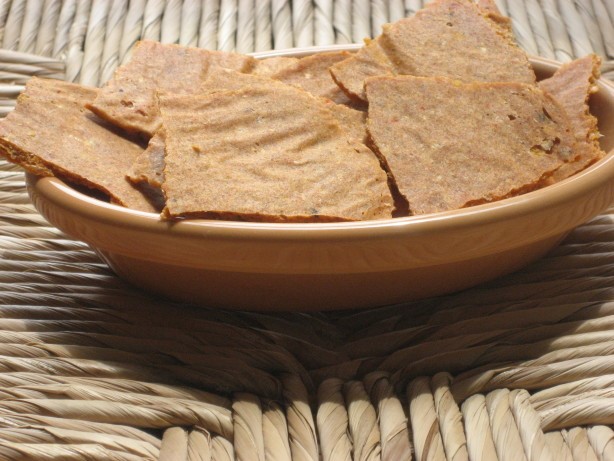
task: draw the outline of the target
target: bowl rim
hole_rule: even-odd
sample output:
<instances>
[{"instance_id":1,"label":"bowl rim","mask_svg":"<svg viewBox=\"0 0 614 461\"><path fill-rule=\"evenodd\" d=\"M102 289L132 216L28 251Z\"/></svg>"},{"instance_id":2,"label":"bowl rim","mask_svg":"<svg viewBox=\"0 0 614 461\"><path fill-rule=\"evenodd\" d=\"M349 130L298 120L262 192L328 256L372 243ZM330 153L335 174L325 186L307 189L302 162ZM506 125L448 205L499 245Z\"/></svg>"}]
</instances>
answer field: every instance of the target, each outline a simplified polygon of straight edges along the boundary
<instances>
[{"instance_id":1,"label":"bowl rim","mask_svg":"<svg viewBox=\"0 0 614 461\"><path fill-rule=\"evenodd\" d=\"M170 232L176 235L194 235L205 234L233 238L297 240L345 240L349 238L386 238L400 235L447 232L451 230L488 224L533 214L546 207L559 206L614 180L614 148L604 158L583 171L550 186L521 195L494 202L449 211L396 218L365 221L325 223L271 223L192 219L173 221L162 221L158 214L128 209L90 197L74 189L56 177L39 177L27 172L28 189L31 195L40 194L62 208L96 221L147 231ZM360 44L307 47L252 53L257 58L281 56L302 56L321 52L360 49ZM545 58L530 56L530 62L553 70L559 67L561 63ZM608 91L614 98L614 83L603 79L599 79L600 91Z\"/></svg>"}]
</instances>

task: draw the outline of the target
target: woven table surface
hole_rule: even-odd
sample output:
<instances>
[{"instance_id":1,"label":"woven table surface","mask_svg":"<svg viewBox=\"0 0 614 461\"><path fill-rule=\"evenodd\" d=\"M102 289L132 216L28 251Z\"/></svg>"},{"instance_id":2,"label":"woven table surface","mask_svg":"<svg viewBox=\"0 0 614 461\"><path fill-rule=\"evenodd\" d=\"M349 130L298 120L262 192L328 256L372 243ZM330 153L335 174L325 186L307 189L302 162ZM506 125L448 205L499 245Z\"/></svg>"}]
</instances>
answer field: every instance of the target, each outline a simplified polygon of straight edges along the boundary
<instances>
[{"instance_id":1,"label":"woven table surface","mask_svg":"<svg viewBox=\"0 0 614 461\"><path fill-rule=\"evenodd\" d=\"M0 161L0 460L387 460L614 460L614 208L573 231L560 246L542 259L519 272L457 294L371 310L318 313L259 313L198 309L153 298L119 280L84 243L73 240L48 224L34 209L25 190L23 171ZM140 38L245 52L301 46L356 42L378 34L382 24L414 13L423 3L409 0L335 1L233 0L9 0L0 2L0 113L8 114L28 77L36 74L99 86L130 53L131 46ZM530 53L564 61L595 52L604 58L603 77L612 77L614 53L614 3L610 0L508 0L495 2L512 19L518 43Z\"/></svg>"}]
</instances>

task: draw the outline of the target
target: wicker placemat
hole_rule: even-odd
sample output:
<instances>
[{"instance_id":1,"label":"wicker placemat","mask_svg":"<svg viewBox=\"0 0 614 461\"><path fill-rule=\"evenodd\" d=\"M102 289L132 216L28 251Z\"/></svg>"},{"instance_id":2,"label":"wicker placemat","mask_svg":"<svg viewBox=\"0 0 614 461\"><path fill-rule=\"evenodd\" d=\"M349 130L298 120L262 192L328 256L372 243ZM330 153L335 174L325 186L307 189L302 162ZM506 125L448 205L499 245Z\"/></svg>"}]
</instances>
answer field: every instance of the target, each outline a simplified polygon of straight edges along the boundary
<instances>
[{"instance_id":1,"label":"wicker placemat","mask_svg":"<svg viewBox=\"0 0 614 461\"><path fill-rule=\"evenodd\" d=\"M614 460L614 208L574 231L555 251L522 271L462 293L408 304L355 312L301 314L210 311L158 300L129 286L114 276L85 244L70 239L44 221L29 203L21 170L0 161L0 460L41 459L76 460L399 460L413 458L423 460ZM378 30L381 23L416 11L421 1L243 1L12 0L0 3L0 111L7 114L28 76L40 74L97 84L109 75L139 37L244 51L355 41ZM607 60L613 58L612 2L608 0L508 0L497 4L512 17L519 41L527 50L564 61L595 50Z\"/></svg>"}]
</instances>

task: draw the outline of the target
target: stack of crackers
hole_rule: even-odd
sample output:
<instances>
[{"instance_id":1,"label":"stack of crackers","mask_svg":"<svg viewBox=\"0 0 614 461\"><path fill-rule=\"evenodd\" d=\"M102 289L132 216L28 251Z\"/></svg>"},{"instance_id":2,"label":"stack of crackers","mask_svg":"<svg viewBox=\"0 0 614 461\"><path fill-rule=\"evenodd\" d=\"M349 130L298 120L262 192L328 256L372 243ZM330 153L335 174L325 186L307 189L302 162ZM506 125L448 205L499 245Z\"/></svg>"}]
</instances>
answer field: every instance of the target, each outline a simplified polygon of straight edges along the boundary
<instances>
[{"instance_id":1,"label":"stack of crackers","mask_svg":"<svg viewBox=\"0 0 614 461\"><path fill-rule=\"evenodd\" d=\"M594 54L562 66L553 77L538 83L527 57L514 42L509 20L501 16L491 0L434 0L414 16L384 26L381 36L367 42L357 53L327 52L301 58L279 57L257 60L249 56L144 41L137 44L130 59L101 90L48 79L31 78L12 113L0 123L0 153L35 174L56 177L103 193L113 203L139 210L160 213L162 219L198 218L277 222L318 222L367 220L445 211L503 199L540 188L573 175L602 158L596 120L589 112L588 99L596 90L600 61Z\"/></svg>"}]
</instances>

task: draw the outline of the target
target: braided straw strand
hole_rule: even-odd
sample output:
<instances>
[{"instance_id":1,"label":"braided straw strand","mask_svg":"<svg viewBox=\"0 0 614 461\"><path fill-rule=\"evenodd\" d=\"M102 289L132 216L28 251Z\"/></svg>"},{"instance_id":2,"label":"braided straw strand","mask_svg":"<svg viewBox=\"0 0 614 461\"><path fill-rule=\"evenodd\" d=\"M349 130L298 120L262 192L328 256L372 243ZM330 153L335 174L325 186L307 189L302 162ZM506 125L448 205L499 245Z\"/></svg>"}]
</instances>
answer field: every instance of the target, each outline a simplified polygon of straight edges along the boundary
<instances>
[{"instance_id":1,"label":"braided straw strand","mask_svg":"<svg viewBox=\"0 0 614 461\"><path fill-rule=\"evenodd\" d=\"M163 43L173 44L178 43L180 35L180 31L182 12L182 0L167 0L162 16L160 28L160 42Z\"/></svg>"},{"instance_id":2,"label":"braided straw strand","mask_svg":"<svg viewBox=\"0 0 614 461\"><path fill-rule=\"evenodd\" d=\"M589 39L593 52L601 56L606 56L606 52L600 29L593 6L592 0L574 0L577 13L583 23Z\"/></svg>"},{"instance_id":3,"label":"braided straw strand","mask_svg":"<svg viewBox=\"0 0 614 461\"><path fill-rule=\"evenodd\" d=\"M66 45L66 80L73 82L78 81L80 77L84 51L82 51L88 26L88 21L92 4L90 0L77 1L77 7L75 13L75 19L72 23L69 32L68 41Z\"/></svg>"},{"instance_id":4,"label":"braided straw strand","mask_svg":"<svg viewBox=\"0 0 614 461\"><path fill-rule=\"evenodd\" d=\"M352 28L352 0L337 0L334 2L333 13L333 25L335 33L335 43L340 44L344 44L353 43Z\"/></svg>"},{"instance_id":5,"label":"braided straw strand","mask_svg":"<svg viewBox=\"0 0 614 461\"><path fill-rule=\"evenodd\" d=\"M608 58L613 59L614 57L614 18L611 18L604 4L604 0L593 0L593 8L596 20L603 39L604 46Z\"/></svg>"},{"instance_id":6,"label":"braided straw strand","mask_svg":"<svg viewBox=\"0 0 614 461\"><path fill-rule=\"evenodd\" d=\"M62 0L45 0L42 13L41 11L41 19L37 34L35 48L33 52L36 54L46 56L53 56L53 51L54 41L62 4Z\"/></svg>"},{"instance_id":7,"label":"braided straw strand","mask_svg":"<svg viewBox=\"0 0 614 461\"><path fill-rule=\"evenodd\" d=\"M231 51L235 49L236 43L237 13L238 4L237 3L238 0L232 0L230 1L222 1L220 5L218 29L218 36L217 41L218 49L224 51Z\"/></svg>"},{"instance_id":8,"label":"braided straw strand","mask_svg":"<svg viewBox=\"0 0 614 461\"><path fill-rule=\"evenodd\" d=\"M327 45L335 42L335 37L333 25L333 15L335 2L332 0L314 0L314 45Z\"/></svg>"},{"instance_id":9,"label":"braided straw strand","mask_svg":"<svg viewBox=\"0 0 614 461\"><path fill-rule=\"evenodd\" d=\"M551 59L556 59L544 13L537 0L526 0L527 9L526 7L527 16L534 38L537 51L539 55Z\"/></svg>"},{"instance_id":10,"label":"braided straw strand","mask_svg":"<svg viewBox=\"0 0 614 461\"><path fill-rule=\"evenodd\" d=\"M440 430L447 460L456 461L468 460L467 443L462 422L462 415L458 407L451 394L449 386L452 378L448 373L438 373L432 379L431 385L433 393L435 408L438 417Z\"/></svg>"},{"instance_id":11,"label":"braided straw strand","mask_svg":"<svg viewBox=\"0 0 614 461\"><path fill-rule=\"evenodd\" d=\"M552 458L556 460L565 461L574 461L573 455L569 447L565 441L561 432L557 431L552 431L544 434L544 438L552 454Z\"/></svg>"},{"instance_id":12,"label":"braided straw strand","mask_svg":"<svg viewBox=\"0 0 614 461\"><path fill-rule=\"evenodd\" d=\"M497 461L498 459L492 435L492 429L490 425L490 420L487 409L484 395L480 394L474 394L463 402L461 409L463 416L469 458L474 461Z\"/></svg>"},{"instance_id":13,"label":"braided straw strand","mask_svg":"<svg viewBox=\"0 0 614 461\"><path fill-rule=\"evenodd\" d=\"M377 414L369 399L363 384L358 381L350 381L344 384L344 391L346 406L348 410L348 419L351 439L353 440L353 459L357 461L379 461L381 458L380 433L377 421Z\"/></svg>"},{"instance_id":14,"label":"braided straw strand","mask_svg":"<svg viewBox=\"0 0 614 461\"><path fill-rule=\"evenodd\" d=\"M271 6L272 10L272 21L273 45L275 49L282 49L294 47L294 42L292 24L292 11L289 2L286 0L272 0Z\"/></svg>"},{"instance_id":15,"label":"braided straw strand","mask_svg":"<svg viewBox=\"0 0 614 461\"><path fill-rule=\"evenodd\" d=\"M0 44L3 43L4 35L5 30L7 18L12 1L13 0L0 0Z\"/></svg>"},{"instance_id":16,"label":"braided straw strand","mask_svg":"<svg viewBox=\"0 0 614 461\"><path fill-rule=\"evenodd\" d=\"M291 461L292 457L289 442L289 434L284 409L277 403L273 401L269 401L264 407L262 419L263 427L263 434L265 454L266 461Z\"/></svg>"},{"instance_id":17,"label":"braided straw strand","mask_svg":"<svg viewBox=\"0 0 614 461\"><path fill-rule=\"evenodd\" d=\"M407 387L407 398L409 402L409 412L413 436L415 455L417 460L435 460L437 461L446 459L443 442L441 436L434 401L430 389L430 380L426 377L420 377L413 380Z\"/></svg>"},{"instance_id":18,"label":"braided straw strand","mask_svg":"<svg viewBox=\"0 0 614 461\"><path fill-rule=\"evenodd\" d=\"M188 433L183 428L177 427L173 427L165 430L162 439L162 444L159 455L159 461L171 461L187 459Z\"/></svg>"},{"instance_id":19,"label":"braided straw strand","mask_svg":"<svg viewBox=\"0 0 614 461\"><path fill-rule=\"evenodd\" d=\"M590 444L593 448L599 459L606 460L614 459L614 432L611 427L598 425L598 426L589 427L586 432Z\"/></svg>"},{"instance_id":20,"label":"braided straw strand","mask_svg":"<svg viewBox=\"0 0 614 461\"><path fill-rule=\"evenodd\" d=\"M94 0L92 6L88 28L85 38L83 61L80 76L79 82L84 85L91 86L97 86L99 82L100 70L100 63L103 52L103 47L105 46L106 24L111 3L106 0Z\"/></svg>"},{"instance_id":21,"label":"braided straw strand","mask_svg":"<svg viewBox=\"0 0 614 461\"><path fill-rule=\"evenodd\" d=\"M201 1L197 0L184 0L181 9L181 24L179 32L179 44L184 45L182 46L196 47L198 43L199 26L201 15Z\"/></svg>"},{"instance_id":22,"label":"braided straw strand","mask_svg":"<svg viewBox=\"0 0 614 461\"><path fill-rule=\"evenodd\" d=\"M147 2L144 11L141 36L143 40L148 40L159 41L161 37L161 24L165 6L165 0L147 0Z\"/></svg>"},{"instance_id":23,"label":"braided straw strand","mask_svg":"<svg viewBox=\"0 0 614 461\"><path fill-rule=\"evenodd\" d=\"M556 0L541 0L541 4L552 42L555 56L558 61L565 62L572 60L574 55L569 36L566 31L566 27L559 12Z\"/></svg>"},{"instance_id":24,"label":"braided straw strand","mask_svg":"<svg viewBox=\"0 0 614 461\"><path fill-rule=\"evenodd\" d=\"M201 3L202 8L201 13L198 46L202 48L211 49L217 49L217 28L219 13L219 4L220 0L206 0Z\"/></svg>"},{"instance_id":25,"label":"braided straw strand","mask_svg":"<svg viewBox=\"0 0 614 461\"><path fill-rule=\"evenodd\" d=\"M321 383L318 389L318 400L317 423L321 452L323 461L351 461L352 443L348 437L349 431L349 420L342 391L343 385L343 381L335 378L329 378Z\"/></svg>"},{"instance_id":26,"label":"braided straw strand","mask_svg":"<svg viewBox=\"0 0 614 461\"><path fill-rule=\"evenodd\" d=\"M319 453L317 433L309 401L309 395L305 386L298 376L289 374L285 374L282 378L284 399L286 404L286 415L290 440L290 447L293 460L302 461L317 461L319 458Z\"/></svg>"},{"instance_id":27,"label":"braided straw strand","mask_svg":"<svg viewBox=\"0 0 614 461\"><path fill-rule=\"evenodd\" d=\"M550 461L556 461L561 458L555 458L540 427L541 422L539 416L532 407L529 401L529 393L523 390L514 390L509 393L510 408L519 430L519 434L524 448L524 453L529 461L539 460Z\"/></svg>"},{"instance_id":28,"label":"braided straw strand","mask_svg":"<svg viewBox=\"0 0 614 461\"><path fill-rule=\"evenodd\" d=\"M238 9L236 43L236 51L243 53L253 52L254 48L255 18L255 4L254 0L239 0Z\"/></svg>"},{"instance_id":29,"label":"braided straw strand","mask_svg":"<svg viewBox=\"0 0 614 461\"><path fill-rule=\"evenodd\" d=\"M234 401L232 406L233 412L235 454L238 460L245 460L264 461L265 457L262 423L262 413L261 404L259 398L253 394L243 393L236 393L234 396Z\"/></svg>"},{"instance_id":30,"label":"braided straw strand","mask_svg":"<svg viewBox=\"0 0 614 461\"><path fill-rule=\"evenodd\" d=\"M217 461L235 461L235 454L234 447L232 442L223 437L217 436L213 436L211 442L211 459Z\"/></svg>"},{"instance_id":31,"label":"braided straw strand","mask_svg":"<svg viewBox=\"0 0 614 461\"><path fill-rule=\"evenodd\" d=\"M13 50L17 50L27 3L26 0L13 0L10 5L9 11L6 20L3 37L2 48Z\"/></svg>"},{"instance_id":32,"label":"braided straw strand","mask_svg":"<svg viewBox=\"0 0 614 461\"><path fill-rule=\"evenodd\" d=\"M405 11L404 7L403 0L391 0L388 2L389 16L389 22L395 22L405 17Z\"/></svg>"},{"instance_id":33,"label":"braided straw strand","mask_svg":"<svg viewBox=\"0 0 614 461\"><path fill-rule=\"evenodd\" d=\"M18 46L18 51L26 53L34 53L36 48L37 36L42 18L42 13L44 9L44 0L28 0L26 4Z\"/></svg>"},{"instance_id":34,"label":"braided straw strand","mask_svg":"<svg viewBox=\"0 0 614 461\"><path fill-rule=\"evenodd\" d=\"M116 68L120 62L120 45L124 27L124 22L128 8L128 0L113 0L110 9L106 27L106 34L102 52L100 74L98 78L98 85L102 84L108 81L112 76Z\"/></svg>"},{"instance_id":35,"label":"braided straw strand","mask_svg":"<svg viewBox=\"0 0 614 461\"><path fill-rule=\"evenodd\" d=\"M53 42L53 47L52 56L59 59L64 59L66 55L66 51L68 46L70 29L76 14L77 6L76 0L67 0L62 3L60 11L55 33L55 38Z\"/></svg>"},{"instance_id":36,"label":"braided straw strand","mask_svg":"<svg viewBox=\"0 0 614 461\"><path fill-rule=\"evenodd\" d=\"M505 389L498 389L489 393L486 397L486 407L488 411L491 426L493 434L493 438L499 461L513 460L521 461L527 460L519 431L513 416L510 405L509 390Z\"/></svg>"},{"instance_id":37,"label":"braided straw strand","mask_svg":"<svg viewBox=\"0 0 614 461\"><path fill-rule=\"evenodd\" d=\"M586 429L577 427L566 430L562 430L561 433L572 454L574 460L598 461L598 458L595 452L592 448L589 441Z\"/></svg>"},{"instance_id":38,"label":"braided straw strand","mask_svg":"<svg viewBox=\"0 0 614 461\"><path fill-rule=\"evenodd\" d=\"M558 0L559 9L567 30L572 30L574 34L570 35L572 47L574 51L574 56L584 56L592 52L592 46L587 31L583 22L575 7L574 2L567 0Z\"/></svg>"},{"instance_id":39,"label":"braided straw strand","mask_svg":"<svg viewBox=\"0 0 614 461\"><path fill-rule=\"evenodd\" d=\"M530 54L537 55L538 53L538 49L537 44L533 35L533 30L530 24L526 6L524 1L512 1L508 3L508 11L509 15L512 19L512 25L516 39L519 45Z\"/></svg>"},{"instance_id":40,"label":"braided straw strand","mask_svg":"<svg viewBox=\"0 0 614 461\"><path fill-rule=\"evenodd\" d=\"M193 461L212 461L212 438L209 432L199 427L195 427L188 435L186 459Z\"/></svg>"},{"instance_id":41,"label":"braided straw strand","mask_svg":"<svg viewBox=\"0 0 614 461\"><path fill-rule=\"evenodd\" d=\"M406 460L410 460L412 456L412 452L411 439L408 426L408 421L399 398L395 395L393 386L390 383L388 374L380 372L376 372L370 374L365 377L365 386L373 404L377 410L380 434L381 454L382 461Z\"/></svg>"},{"instance_id":42,"label":"braided straw strand","mask_svg":"<svg viewBox=\"0 0 614 461\"><path fill-rule=\"evenodd\" d=\"M371 7L370 2L362 1L354 1L352 5L352 38L354 43L361 43L365 37L371 37Z\"/></svg>"}]
</instances>

